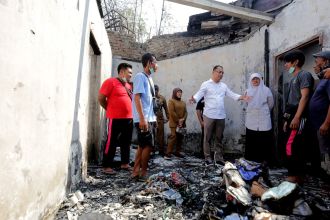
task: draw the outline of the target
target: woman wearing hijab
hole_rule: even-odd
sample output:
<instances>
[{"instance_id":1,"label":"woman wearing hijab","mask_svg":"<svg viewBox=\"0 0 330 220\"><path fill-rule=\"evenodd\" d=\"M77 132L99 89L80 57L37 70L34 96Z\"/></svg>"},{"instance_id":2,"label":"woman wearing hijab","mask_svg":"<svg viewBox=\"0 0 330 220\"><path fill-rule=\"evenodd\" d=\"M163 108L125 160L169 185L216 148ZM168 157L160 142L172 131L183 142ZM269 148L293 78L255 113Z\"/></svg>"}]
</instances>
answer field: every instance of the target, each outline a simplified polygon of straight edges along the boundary
<instances>
[{"instance_id":1,"label":"woman wearing hijab","mask_svg":"<svg viewBox=\"0 0 330 220\"><path fill-rule=\"evenodd\" d=\"M185 102L181 101L182 94L182 90L180 88L176 88L173 90L172 99L171 98L168 102L169 120L169 125L171 133L168 139L167 153L166 154L164 158L166 159L170 159L173 153L173 149L175 144L176 146L176 150L174 154L175 156L180 157L182 158L183 156L181 153L181 148L184 135L178 132L180 128L184 128L186 127L185 123L187 116L187 111Z\"/></svg>"},{"instance_id":2,"label":"woman wearing hijab","mask_svg":"<svg viewBox=\"0 0 330 220\"><path fill-rule=\"evenodd\" d=\"M262 78L259 73L252 73L249 79L249 83L246 95L251 98L248 102L246 113L246 120L245 124L246 128L246 138L245 157L246 159L258 162L269 162L270 150L270 146L272 142L272 131L271 116L270 112L274 105L274 101L273 96L269 88L265 86Z\"/></svg>"}]
</instances>

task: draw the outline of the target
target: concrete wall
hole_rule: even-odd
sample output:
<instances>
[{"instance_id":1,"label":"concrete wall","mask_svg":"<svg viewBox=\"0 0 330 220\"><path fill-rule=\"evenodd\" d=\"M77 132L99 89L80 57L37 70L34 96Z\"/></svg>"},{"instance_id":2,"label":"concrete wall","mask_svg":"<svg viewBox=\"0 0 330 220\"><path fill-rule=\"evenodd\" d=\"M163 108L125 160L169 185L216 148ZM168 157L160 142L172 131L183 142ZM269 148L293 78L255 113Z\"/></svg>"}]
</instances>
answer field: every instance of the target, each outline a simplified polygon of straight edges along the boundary
<instances>
[{"instance_id":1,"label":"concrete wall","mask_svg":"<svg viewBox=\"0 0 330 220\"><path fill-rule=\"evenodd\" d=\"M323 49L330 50L330 14L328 13L330 8L328 2L321 0L309 1L295 0L276 17L274 24L270 25L269 29L270 39L270 52L272 60L271 61L271 84L276 85L278 78L277 74L275 71L275 59L276 55L280 54L309 40L314 36L320 34L322 35L322 45ZM306 57L306 59L314 59L311 57Z\"/></svg>"},{"instance_id":2,"label":"concrete wall","mask_svg":"<svg viewBox=\"0 0 330 220\"><path fill-rule=\"evenodd\" d=\"M213 66L220 64L224 67L225 74L222 81L228 85L231 90L242 95L245 91L246 73L254 71L263 72L263 47L256 47L259 43L256 39L239 43L211 49L159 62L159 72L155 74L154 81L161 87L161 92L167 99L171 97L172 91L175 87L180 87L183 91L183 100L187 102L188 115L187 124L189 134L186 138L186 150L196 150L199 146L199 138L200 128L195 111L196 105L189 105L187 99L197 92L202 82L210 79ZM225 106L227 115L226 122L226 127L224 135L224 144L227 151L242 151L242 136L245 132L244 123L244 103L235 101L229 98L225 98ZM260 40L263 36L262 31L255 33Z\"/></svg>"},{"instance_id":3,"label":"concrete wall","mask_svg":"<svg viewBox=\"0 0 330 220\"><path fill-rule=\"evenodd\" d=\"M1 181L0 186L0 219L12 220L23 219L45 219L52 214L65 195L67 191L72 190L86 172L88 131L91 108L88 104L90 95L96 93L89 91L95 89L90 86L91 76L97 77L101 81L111 70L111 50L103 23L99 16L95 0L67 1L63 0L51 1L39 1L1 0L0 5L0 50L3 54L0 58L0 79L1 89L0 118L0 159L2 168L0 170ZM99 57L95 55L88 43L91 30L102 53Z\"/></svg>"},{"instance_id":4,"label":"concrete wall","mask_svg":"<svg viewBox=\"0 0 330 220\"><path fill-rule=\"evenodd\" d=\"M273 24L261 28L244 41L234 44L226 45L170 59L159 61L159 72L154 75L154 82L160 86L161 94L168 99L171 97L173 87L179 87L183 89L183 98L185 101L198 90L202 82L210 78L212 67L218 64L223 65L225 73L223 80L234 92L241 93L245 91L248 77L250 72L264 72L264 51L265 31L267 28L269 32L270 56L270 86L276 98L278 87L278 79L279 73L275 71L275 59L277 55L285 52L307 41L315 35L322 33L323 45L323 49L330 48L330 22L329 5L326 1L320 0L310 1L296 0L282 11L276 18ZM224 101L227 114L226 125L224 136L224 143L227 151L242 151L243 147L245 131L244 121L245 121L244 103L240 102L236 102L228 98ZM185 146L191 150L197 149L199 145L199 137L200 129L195 112L195 105L188 105L188 119L187 123L189 135L187 137ZM308 63L314 62L309 60Z\"/></svg>"}]
</instances>

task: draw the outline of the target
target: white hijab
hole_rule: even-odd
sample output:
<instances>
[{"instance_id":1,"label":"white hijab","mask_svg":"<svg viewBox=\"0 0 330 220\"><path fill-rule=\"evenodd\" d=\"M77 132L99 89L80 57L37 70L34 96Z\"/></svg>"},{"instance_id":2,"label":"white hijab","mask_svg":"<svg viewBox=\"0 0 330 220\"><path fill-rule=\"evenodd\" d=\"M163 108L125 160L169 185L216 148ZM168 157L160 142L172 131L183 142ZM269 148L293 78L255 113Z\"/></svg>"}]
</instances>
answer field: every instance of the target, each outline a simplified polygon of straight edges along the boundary
<instances>
[{"instance_id":1,"label":"white hijab","mask_svg":"<svg viewBox=\"0 0 330 220\"><path fill-rule=\"evenodd\" d=\"M251 96L251 100L248 103L248 107L253 108L260 108L264 105L267 104L268 88L265 86L260 73L253 73L250 75L249 82L249 83L247 91L247 96ZM256 77L260 79L260 83L259 86L253 86L252 83L252 79Z\"/></svg>"}]
</instances>

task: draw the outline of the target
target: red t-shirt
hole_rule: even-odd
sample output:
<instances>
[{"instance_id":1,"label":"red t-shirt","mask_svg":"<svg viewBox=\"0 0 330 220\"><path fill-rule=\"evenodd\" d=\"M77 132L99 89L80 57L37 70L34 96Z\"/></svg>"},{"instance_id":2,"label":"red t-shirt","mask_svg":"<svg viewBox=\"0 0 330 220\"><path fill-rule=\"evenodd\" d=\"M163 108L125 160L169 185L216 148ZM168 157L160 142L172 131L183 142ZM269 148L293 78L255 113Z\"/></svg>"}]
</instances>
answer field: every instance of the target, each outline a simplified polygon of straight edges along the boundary
<instances>
[{"instance_id":1,"label":"red t-shirt","mask_svg":"<svg viewBox=\"0 0 330 220\"><path fill-rule=\"evenodd\" d=\"M99 92L107 97L107 107L106 114L107 118L115 119L126 118L133 118L132 111L132 102L126 90L121 82L116 78L109 78L103 83L99 91ZM127 83L125 83L126 88L130 90L132 90L131 85Z\"/></svg>"}]
</instances>

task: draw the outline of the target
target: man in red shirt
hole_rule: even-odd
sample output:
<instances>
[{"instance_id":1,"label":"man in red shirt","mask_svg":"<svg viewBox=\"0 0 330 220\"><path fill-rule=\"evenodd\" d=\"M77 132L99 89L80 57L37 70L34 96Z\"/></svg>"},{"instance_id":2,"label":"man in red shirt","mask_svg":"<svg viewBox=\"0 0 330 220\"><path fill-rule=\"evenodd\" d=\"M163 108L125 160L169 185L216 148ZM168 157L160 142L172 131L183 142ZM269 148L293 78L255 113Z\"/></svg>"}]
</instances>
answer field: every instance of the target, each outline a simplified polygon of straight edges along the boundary
<instances>
[{"instance_id":1,"label":"man in red shirt","mask_svg":"<svg viewBox=\"0 0 330 220\"><path fill-rule=\"evenodd\" d=\"M117 146L120 146L121 154L121 169L129 170L129 163L130 147L133 127L132 100L132 87L129 82L132 75L132 66L126 63L122 63L117 66L118 77L110 78L104 81L99 91L98 100L100 104L106 111L106 116L108 120L108 133L106 145L103 154L103 162L104 172L108 174L115 174L113 167L113 161Z\"/></svg>"}]
</instances>

